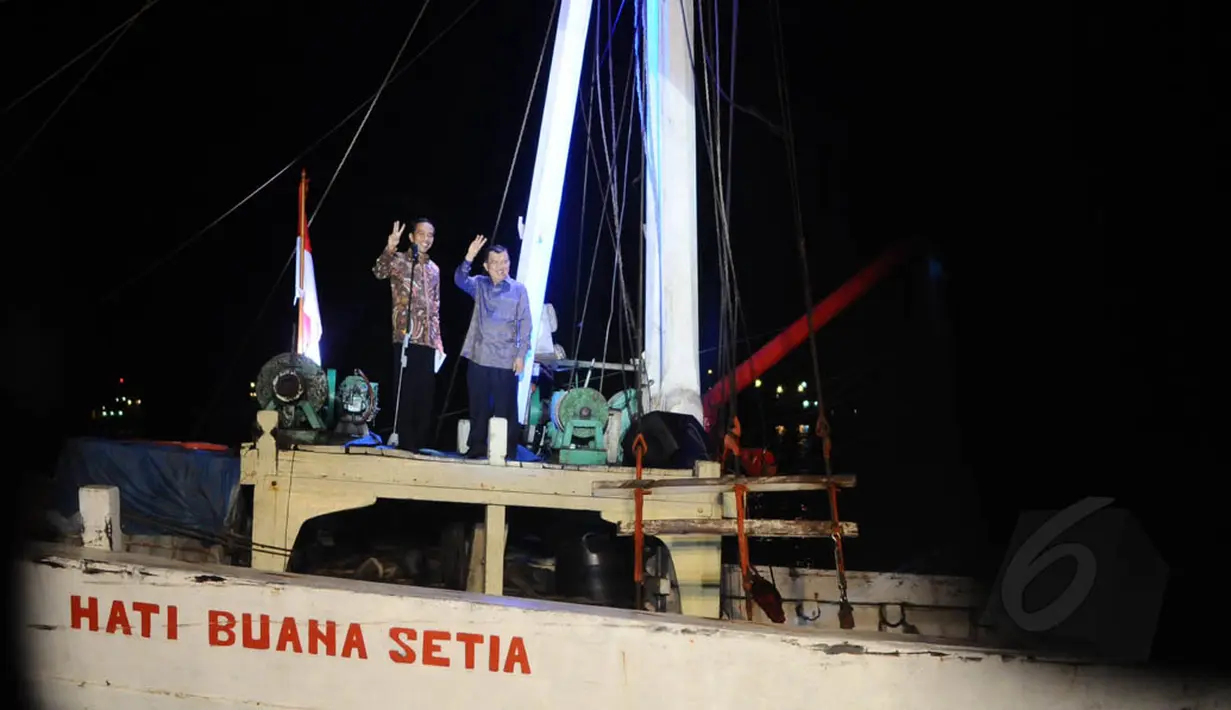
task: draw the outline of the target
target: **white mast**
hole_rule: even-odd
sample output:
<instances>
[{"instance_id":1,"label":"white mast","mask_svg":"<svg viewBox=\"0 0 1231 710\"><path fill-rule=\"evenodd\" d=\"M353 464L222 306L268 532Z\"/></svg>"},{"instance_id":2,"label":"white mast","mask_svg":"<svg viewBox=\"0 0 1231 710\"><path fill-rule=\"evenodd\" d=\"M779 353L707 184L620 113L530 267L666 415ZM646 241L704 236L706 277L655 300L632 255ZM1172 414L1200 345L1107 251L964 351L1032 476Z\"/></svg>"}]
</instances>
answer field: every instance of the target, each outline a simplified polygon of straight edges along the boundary
<instances>
[{"instance_id":1,"label":"white mast","mask_svg":"<svg viewBox=\"0 0 1231 710\"><path fill-rule=\"evenodd\" d=\"M647 82L642 92L645 103L646 202L645 325L645 363L648 380L644 410L691 414L700 422L703 416L700 384L697 246L697 182L695 84L691 47L694 9L691 0L642 0L642 54ZM535 169L516 274L516 279L527 287L533 319L532 345L539 341L545 292L553 249L581 71L593 0L562 0L537 151ZM519 386L519 418L525 419L531 377L522 377ZM533 364L533 346L526 362L528 373Z\"/></svg>"},{"instance_id":2,"label":"white mast","mask_svg":"<svg viewBox=\"0 0 1231 710\"><path fill-rule=\"evenodd\" d=\"M691 414L700 422L703 416L700 383L698 301L696 125L694 69L690 44L693 36L694 12L692 0L644 0L644 43L642 49L646 80L644 91L646 172L645 176L646 244L644 324L646 369L649 387L645 410Z\"/></svg>"},{"instance_id":3,"label":"white mast","mask_svg":"<svg viewBox=\"0 0 1231 710\"><path fill-rule=\"evenodd\" d=\"M526 287L532 319L531 343L518 389L519 419L525 425L535 351L540 338L546 286L549 275L577 102L579 82L584 56L593 0L561 0L547 86L544 111L536 150L535 167L525 219L521 232L522 239L515 278Z\"/></svg>"}]
</instances>

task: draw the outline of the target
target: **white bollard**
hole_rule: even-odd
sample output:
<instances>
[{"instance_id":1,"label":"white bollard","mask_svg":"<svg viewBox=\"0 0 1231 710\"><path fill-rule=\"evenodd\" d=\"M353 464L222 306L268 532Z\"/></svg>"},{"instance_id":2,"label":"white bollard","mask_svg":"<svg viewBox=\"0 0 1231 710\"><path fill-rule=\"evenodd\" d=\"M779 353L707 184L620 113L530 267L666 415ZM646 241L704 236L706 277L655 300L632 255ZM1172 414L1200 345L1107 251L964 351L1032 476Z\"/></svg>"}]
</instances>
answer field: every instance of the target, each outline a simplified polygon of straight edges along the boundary
<instances>
[{"instance_id":1,"label":"white bollard","mask_svg":"<svg viewBox=\"0 0 1231 710\"><path fill-rule=\"evenodd\" d=\"M88 485L79 488L79 508L83 526L82 539L83 547L123 552L123 536L121 528L120 503L120 492L118 487L103 485Z\"/></svg>"},{"instance_id":2,"label":"white bollard","mask_svg":"<svg viewBox=\"0 0 1231 710\"><path fill-rule=\"evenodd\" d=\"M504 465L506 461L508 429L507 420L501 417L494 417L489 420L488 447L488 460L491 465Z\"/></svg>"},{"instance_id":3,"label":"white bollard","mask_svg":"<svg viewBox=\"0 0 1231 710\"><path fill-rule=\"evenodd\" d=\"M609 412L607 425L604 431L604 441L607 454L607 463L612 466L618 462L619 454L622 443L622 422L623 416L620 410L613 410Z\"/></svg>"},{"instance_id":4,"label":"white bollard","mask_svg":"<svg viewBox=\"0 0 1231 710\"><path fill-rule=\"evenodd\" d=\"M458 421L457 434L457 452L464 455L468 452L468 441L471 423L469 419L461 419Z\"/></svg>"}]
</instances>

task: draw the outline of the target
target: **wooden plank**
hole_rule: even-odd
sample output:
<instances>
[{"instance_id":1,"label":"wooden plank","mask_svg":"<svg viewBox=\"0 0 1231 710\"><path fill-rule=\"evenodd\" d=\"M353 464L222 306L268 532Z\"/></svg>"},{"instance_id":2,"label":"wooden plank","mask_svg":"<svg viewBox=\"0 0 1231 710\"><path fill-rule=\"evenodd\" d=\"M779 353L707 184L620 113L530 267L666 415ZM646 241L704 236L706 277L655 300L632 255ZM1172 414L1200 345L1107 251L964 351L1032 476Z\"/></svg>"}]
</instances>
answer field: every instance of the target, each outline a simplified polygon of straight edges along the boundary
<instances>
[{"instance_id":1,"label":"wooden plank","mask_svg":"<svg viewBox=\"0 0 1231 710\"><path fill-rule=\"evenodd\" d=\"M745 534L749 537L804 538L829 537L834 529L832 521L747 519L745 523ZM733 519L663 519L643 521L643 532L648 535L676 535L697 534L734 536L738 534L737 521ZM858 524L843 520L840 524L843 537L858 537ZM633 521L622 521L617 529L620 535L633 535L634 525Z\"/></svg>"},{"instance_id":2,"label":"wooden plank","mask_svg":"<svg viewBox=\"0 0 1231 710\"><path fill-rule=\"evenodd\" d=\"M766 493L824 490L832 483L842 488L853 488L857 478L853 475L823 476L817 475L783 475L757 478L726 476L714 478L650 479L615 481L595 481L592 485L593 495L605 497L627 496L637 489L672 494L724 493L733 491L735 486L741 484L747 487L749 492Z\"/></svg>"}]
</instances>

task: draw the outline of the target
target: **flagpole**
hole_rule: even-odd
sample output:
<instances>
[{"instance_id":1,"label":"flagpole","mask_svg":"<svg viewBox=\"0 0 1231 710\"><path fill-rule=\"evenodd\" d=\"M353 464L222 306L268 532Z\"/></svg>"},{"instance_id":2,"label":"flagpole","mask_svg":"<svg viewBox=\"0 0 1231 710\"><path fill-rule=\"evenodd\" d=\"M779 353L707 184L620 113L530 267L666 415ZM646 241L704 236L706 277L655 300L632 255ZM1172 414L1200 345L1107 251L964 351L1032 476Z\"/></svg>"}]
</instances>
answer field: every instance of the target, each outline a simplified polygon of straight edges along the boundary
<instances>
[{"instance_id":1,"label":"flagpole","mask_svg":"<svg viewBox=\"0 0 1231 710\"><path fill-rule=\"evenodd\" d=\"M293 353L300 356L303 350L301 340L302 325L304 314L304 270L305 265L304 236L307 230L306 217L306 198L308 181L305 167L301 172L301 181L299 187L299 202L297 248L298 269L297 298L298 310L293 332Z\"/></svg>"}]
</instances>

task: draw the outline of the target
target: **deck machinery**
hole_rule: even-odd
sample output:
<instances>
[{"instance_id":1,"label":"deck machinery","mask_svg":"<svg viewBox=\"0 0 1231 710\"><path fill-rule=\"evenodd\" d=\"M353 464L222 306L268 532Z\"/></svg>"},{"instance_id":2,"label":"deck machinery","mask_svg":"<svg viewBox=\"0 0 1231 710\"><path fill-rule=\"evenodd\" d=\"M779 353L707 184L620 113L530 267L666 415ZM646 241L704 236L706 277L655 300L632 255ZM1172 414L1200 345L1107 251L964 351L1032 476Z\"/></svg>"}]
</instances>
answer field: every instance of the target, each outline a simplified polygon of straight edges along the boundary
<instances>
[{"instance_id":1,"label":"deck machinery","mask_svg":"<svg viewBox=\"0 0 1231 710\"><path fill-rule=\"evenodd\" d=\"M305 356L292 353L282 353L272 358L261 367L254 384L254 394L259 410L278 412L278 439L285 444L337 444L364 439L369 436L369 426L379 411L378 398L379 386L358 369L338 383L336 369L324 369Z\"/></svg>"},{"instance_id":2,"label":"deck machinery","mask_svg":"<svg viewBox=\"0 0 1231 710\"><path fill-rule=\"evenodd\" d=\"M623 440L637 414L637 398L635 389L622 390L608 399L599 391L586 386L552 392L546 403L542 399L538 388L531 395L529 425L543 432L536 439L541 451L557 463L569 465L601 465L623 462Z\"/></svg>"}]
</instances>

